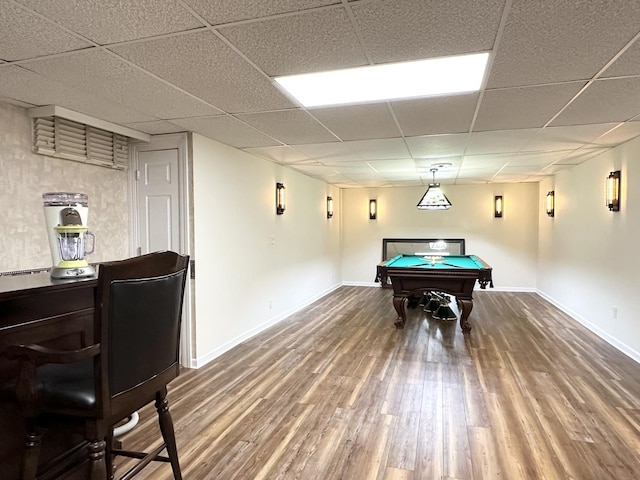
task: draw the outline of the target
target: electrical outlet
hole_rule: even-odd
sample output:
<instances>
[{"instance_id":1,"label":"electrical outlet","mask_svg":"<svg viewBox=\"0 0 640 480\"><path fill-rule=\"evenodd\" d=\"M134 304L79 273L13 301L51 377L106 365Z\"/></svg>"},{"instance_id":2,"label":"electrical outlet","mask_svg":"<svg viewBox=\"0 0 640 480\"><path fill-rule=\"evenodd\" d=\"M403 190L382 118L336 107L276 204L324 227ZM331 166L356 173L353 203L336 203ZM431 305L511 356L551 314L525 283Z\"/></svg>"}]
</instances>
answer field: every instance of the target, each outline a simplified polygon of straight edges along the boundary
<instances>
[{"instance_id":1,"label":"electrical outlet","mask_svg":"<svg viewBox=\"0 0 640 480\"><path fill-rule=\"evenodd\" d=\"M271 310L273 305L273 301L274 300L270 299L268 301L268 309Z\"/></svg>"},{"instance_id":2,"label":"electrical outlet","mask_svg":"<svg viewBox=\"0 0 640 480\"><path fill-rule=\"evenodd\" d=\"M618 308L617 306L613 306L612 309L612 315L613 319L617 319L618 313Z\"/></svg>"}]
</instances>

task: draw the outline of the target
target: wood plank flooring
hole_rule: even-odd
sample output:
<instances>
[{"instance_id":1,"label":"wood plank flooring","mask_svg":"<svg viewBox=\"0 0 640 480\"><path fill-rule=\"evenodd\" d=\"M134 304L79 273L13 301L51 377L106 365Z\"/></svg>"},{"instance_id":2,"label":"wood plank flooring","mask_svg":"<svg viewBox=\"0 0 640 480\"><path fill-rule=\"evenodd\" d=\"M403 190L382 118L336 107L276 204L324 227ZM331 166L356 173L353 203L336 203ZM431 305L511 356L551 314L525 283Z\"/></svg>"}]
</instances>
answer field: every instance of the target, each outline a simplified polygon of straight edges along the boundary
<instances>
[{"instance_id":1,"label":"wood plank flooring","mask_svg":"<svg viewBox=\"0 0 640 480\"><path fill-rule=\"evenodd\" d=\"M420 308L409 311L406 328L396 331L390 289L361 287L343 287L216 359L201 370L187 370L170 386L169 399L176 432L184 480L217 479L403 480L560 479L597 480L605 479L634 480L640 479L640 366L534 293L474 292L474 307L469 320L474 330L465 336L456 322L436 321ZM155 413L151 407L140 411L141 424L122 439L127 448L149 448L160 443ZM172 478L168 463L148 466L138 478L159 480ZM117 469L122 473L129 461L119 459Z\"/></svg>"}]
</instances>

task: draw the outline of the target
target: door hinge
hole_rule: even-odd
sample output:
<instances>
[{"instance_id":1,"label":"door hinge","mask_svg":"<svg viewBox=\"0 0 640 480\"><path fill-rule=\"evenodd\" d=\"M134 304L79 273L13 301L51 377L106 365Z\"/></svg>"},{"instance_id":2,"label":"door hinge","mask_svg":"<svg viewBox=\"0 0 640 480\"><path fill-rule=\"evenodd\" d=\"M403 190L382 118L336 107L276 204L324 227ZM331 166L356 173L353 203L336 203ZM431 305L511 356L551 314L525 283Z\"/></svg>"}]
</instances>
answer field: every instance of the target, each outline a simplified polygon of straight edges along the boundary
<instances>
[{"instance_id":1,"label":"door hinge","mask_svg":"<svg viewBox=\"0 0 640 480\"><path fill-rule=\"evenodd\" d=\"M135 177L136 181L139 181L141 177L141 173L140 170L136 170L135 173Z\"/></svg>"}]
</instances>

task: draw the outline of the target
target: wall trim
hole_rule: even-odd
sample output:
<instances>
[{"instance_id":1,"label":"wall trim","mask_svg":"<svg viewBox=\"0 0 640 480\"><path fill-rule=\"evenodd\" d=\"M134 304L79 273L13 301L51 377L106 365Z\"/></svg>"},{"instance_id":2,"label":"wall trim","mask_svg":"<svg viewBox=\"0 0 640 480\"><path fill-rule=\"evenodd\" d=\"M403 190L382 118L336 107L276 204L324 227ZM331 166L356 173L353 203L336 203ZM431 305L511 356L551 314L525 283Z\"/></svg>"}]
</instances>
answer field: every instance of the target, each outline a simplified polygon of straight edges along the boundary
<instances>
[{"instance_id":1,"label":"wall trim","mask_svg":"<svg viewBox=\"0 0 640 480\"><path fill-rule=\"evenodd\" d=\"M536 293L562 311L567 314L579 323L621 352L637 362L640 363L640 352L636 351L618 339L612 336L580 315L540 290L536 290Z\"/></svg>"},{"instance_id":2,"label":"wall trim","mask_svg":"<svg viewBox=\"0 0 640 480\"><path fill-rule=\"evenodd\" d=\"M330 294L342 286L342 284L336 284L328 289L310 298L306 301L281 313L278 315L267 320L256 327L233 339L217 348L204 355L191 360L190 368L198 369L204 366L231 349L283 320L316 301Z\"/></svg>"}]
</instances>

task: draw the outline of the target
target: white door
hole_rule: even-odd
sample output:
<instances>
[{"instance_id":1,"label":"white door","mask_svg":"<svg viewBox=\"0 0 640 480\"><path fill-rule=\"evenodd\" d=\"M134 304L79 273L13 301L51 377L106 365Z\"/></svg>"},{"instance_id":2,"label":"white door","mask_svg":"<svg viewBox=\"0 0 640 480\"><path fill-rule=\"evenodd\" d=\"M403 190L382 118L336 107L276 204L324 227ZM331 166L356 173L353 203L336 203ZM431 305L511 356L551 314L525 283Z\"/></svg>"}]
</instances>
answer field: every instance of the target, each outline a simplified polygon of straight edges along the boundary
<instances>
[{"instance_id":1,"label":"white door","mask_svg":"<svg viewBox=\"0 0 640 480\"><path fill-rule=\"evenodd\" d=\"M187 134L152 135L150 143L135 143L132 148L132 156L131 195L133 199L131 208L132 218L132 254L138 255L160 250L171 250L183 254L189 253L188 189ZM191 367L191 283L191 279L186 285L184 303L184 314L181 333L181 364L186 367Z\"/></svg>"},{"instance_id":2,"label":"white door","mask_svg":"<svg viewBox=\"0 0 640 480\"><path fill-rule=\"evenodd\" d=\"M179 217L179 194L180 190L178 168L179 153L177 148L160 150L142 151L138 152L138 163L136 177L138 197L137 213L139 225L139 253L144 254L160 250L171 250L180 252Z\"/></svg>"}]
</instances>

